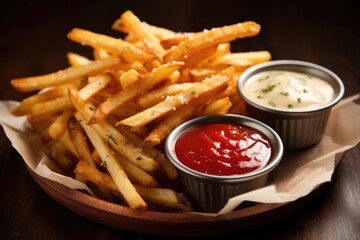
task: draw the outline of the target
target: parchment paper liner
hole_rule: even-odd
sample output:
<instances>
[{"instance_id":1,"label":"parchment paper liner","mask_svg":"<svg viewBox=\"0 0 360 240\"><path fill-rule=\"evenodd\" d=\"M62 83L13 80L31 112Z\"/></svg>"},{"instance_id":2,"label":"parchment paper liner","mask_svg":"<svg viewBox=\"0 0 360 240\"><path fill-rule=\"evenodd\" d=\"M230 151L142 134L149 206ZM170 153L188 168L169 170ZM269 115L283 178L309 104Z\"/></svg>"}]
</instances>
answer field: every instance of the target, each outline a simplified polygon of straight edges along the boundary
<instances>
[{"instance_id":1,"label":"parchment paper liner","mask_svg":"<svg viewBox=\"0 0 360 240\"><path fill-rule=\"evenodd\" d=\"M286 152L282 161L272 173L267 186L232 198L228 202L220 212L215 214L198 213L209 215L225 214L231 211L244 201L249 201L261 203L283 203L293 201L310 193L315 188L321 184L330 181L335 167L335 154L343 152L353 147L359 143L360 139L360 94L358 94L343 100L333 108L322 141L314 147L304 150ZM92 196L93 194L89 188L84 184L64 175L60 174L55 164L43 154L41 145L31 128L25 117L13 117L10 112L19 102L9 101L0 101L0 123L13 146L20 154L29 168L42 177L58 182L72 189L79 189L88 191Z\"/></svg>"}]
</instances>

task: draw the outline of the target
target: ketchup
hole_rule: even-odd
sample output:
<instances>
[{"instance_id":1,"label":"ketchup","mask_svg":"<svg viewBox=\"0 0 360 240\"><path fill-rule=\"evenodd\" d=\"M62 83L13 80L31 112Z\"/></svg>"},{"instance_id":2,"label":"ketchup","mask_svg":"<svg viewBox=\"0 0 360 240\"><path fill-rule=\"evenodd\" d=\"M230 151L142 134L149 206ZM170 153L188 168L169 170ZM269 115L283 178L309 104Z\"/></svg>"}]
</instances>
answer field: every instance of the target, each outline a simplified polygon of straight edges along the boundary
<instances>
[{"instance_id":1,"label":"ketchup","mask_svg":"<svg viewBox=\"0 0 360 240\"><path fill-rule=\"evenodd\" d=\"M243 125L237 125L218 123L211 123L193 127L182 134L177 140L175 147L175 152L179 160L188 167L199 172L215 175L220 175L224 176L248 173L264 167L269 161L271 157L271 147L269 141L264 134L257 130Z\"/></svg>"}]
</instances>

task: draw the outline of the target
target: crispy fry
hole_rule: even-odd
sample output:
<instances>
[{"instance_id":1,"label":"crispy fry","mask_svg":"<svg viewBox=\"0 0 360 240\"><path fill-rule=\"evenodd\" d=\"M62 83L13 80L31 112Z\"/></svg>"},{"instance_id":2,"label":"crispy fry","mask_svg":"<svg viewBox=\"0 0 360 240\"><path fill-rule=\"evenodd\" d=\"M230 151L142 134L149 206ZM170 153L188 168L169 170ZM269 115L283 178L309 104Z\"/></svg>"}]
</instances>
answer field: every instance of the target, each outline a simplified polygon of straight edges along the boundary
<instances>
[{"instance_id":1,"label":"crispy fry","mask_svg":"<svg viewBox=\"0 0 360 240\"><path fill-rule=\"evenodd\" d=\"M219 114L223 114L227 113L230 108L231 108L232 104L229 98L230 97L225 97L214 101L210 103L195 116L214 115Z\"/></svg>"},{"instance_id":2,"label":"crispy fry","mask_svg":"<svg viewBox=\"0 0 360 240\"><path fill-rule=\"evenodd\" d=\"M155 26L148 24L144 22L141 22L142 26L143 25L151 31L159 40L171 38L175 36L176 34L172 31L168 29ZM130 30L128 29L126 24L124 24L124 22L122 18L118 18L112 25L112 29L124 32L130 34Z\"/></svg>"},{"instance_id":3,"label":"crispy fry","mask_svg":"<svg viewBox=\"0 0 360 240\"><path fill-rule=\"evenodd\" d=\"M19 106L11 112L16 116L22 116L28 114L29 114L31 107L36 104L42 102L48 101L57 98L62 97L67 95L67 87L63 86L65 87L58 87L29 97L22 100Z\"/></svg>"},{"instance_id":4,"label":"crispy fry","mask_svg":"<svg viewBox=\"0 0 360 240\"><path fill-rule=\"evenodd\" d=\"M260 30L260 26L254 22L245 22L219 28L215 28L210 30L199 33L185 41L181 42L177 47L170 49L164 57L164 62L167 62L175 60L184 60L184 58L209 46L227 42L234 40L237 38L241 38L253 36L258 34Z\"/></svg>"},{"instance_id":5,"label":"crispy fry","mask_svg":"<svg viewBox=\"0 0 360 240\"><path fill-rule=\"evenodd\" d=\"M67 57L68 61L71 66L78 66L85 65L91 62L91 60L89 60L89 59L85 57L75 53L69 52L68 54L67 52Z\"/></svg>"},{"instance_id":6,"label":"crispy fry","mask_svg":"<svg viewBox=\"0 0 360 240\"><path fill-rule=\"evenodd\" d=\"M73 66L63 70L53 73L34 77L24 78L15 79L11 80L11 84L17 91L27 92L35 90L39 90L47 87L56 86L73 82L76 80L88 75L94 75L105 70L114 66L120 63L120 59L117 57L108 57L110 58L103 59L96 61L91 62L85 65L77 66Z\"/></svg>"},{"instance_id":7,"label":"crispy fry","mask_svg":"<svg viewBox=\"0 0 360 240\"><path fill-rule=\"evenodd\" d=\"M90 165L94 167L96 166L96 164L91 155L91 151L89 146L87 142L87 138L80 125L74 117L71 117L67 123L67 125L69 136L78 155L80 159L81 160L86 162Z\"/></svg>"},{"instance_id":8,"label":"crispy fry","mask_svg":"<svg viewBox=\"0 0 360 240\"><path fill-rule=\"evenodd\" d=\"M164 100L167 96L174 95L189 88L193 86L193 83L182 83L178 84L175 84L163 87L143 94L136 99L136 103L142 107L142 108L146 108L154 105Z\"/></svg>"},{"instance_id":9,"label":"crispy fry","mask_svg":"<svg viewBox=\"0 0 360 240\"><path fill-rule=\"evenodd\" d=\"M66 110L73 109L73 106L68 96L65 96L44 102L41 102L36 104L31 107L30 112L30 116L33 118L49 115L62 111Z\"/></svg>"},{"instance_id":10,"label":"crispy fry","mask_svg":"<svg viewBox=\"0 0 360 240\"><path fill-rule=\"evenodd\" d=\"M116 108L120 106L126 102L129 101L137 96L141 93L149 89L162 80L167 76L182 66L184 64L181 62L170 62L159 67L155 69L147 75L142 79L138 81L138 84L135 84L133 88L126 91L122 91L112 97L108 99L98 107L91 120L90 119L90 123L94 123L98 122L113 111Z\"/></svg>"},{"instance_id":11,"label":"crispy fry","mask_svg":"<svg viewBox=\"0 0 360 240\"><path fill-rule=\"evenodd\" d=\"M93 96L97 93L105 88L110 82L113 78L113 76L109 73L103 73L90 78L88 84L81 89L78 94L78 98L77 100L79 104L83 104L87 101Z\"/></svg>"},{"instance_id":12,"label":"crispy fry","mask_svg":"<svg viewBox=\"0 0 360 240\"><path fill-rule=\"evenodd\" d=\"M194 98L199 97L199 95L204 94L207 92L211 92L215 89L221 90L228 82L232 80L234 73L233 67L231 67L210 78L206 79L202 83L197 83L192 87L172 97L168 97L163 101L139 113L121 121L116 124L126 125L132 127L140 127L152 121L184 104L185 104Z\"/></svg>"},{"instance_id":13,"label":"crispy fry","mask_svg":"<svg viewBox=\"0 0 360 240\"><path fill-rule=\"evenodd\" d=\"M140 77L140 73L134 69L130 69L121 75L119 79L121 85L123 89L129 89L129 88L134 86L137 81L138 81Z\"/></svg>"},{"instance_id":14,"label":"crispy fry","mask_svg":"<svg viewBox=\"0 0 360 240\"><path fill-rule=\"evenodd\" d=\"M67 109L69 110L65 110L62 114L58 116L56 120L49 126L48 131L48 132L52 139L57 139L62 135L63 135L67 128L67 122L72 115L73 115L73 110L71 109Z\"/></svg>"},{"instance_id":15,"label":"crispy fry","mask_svg":"<svg viewBox=\"0 0 360 240\"><path fill-rule=\"evenodd\" d=\"M224 68L228 66L234 66L237 71L243 71L247 68L253 65L271 60L271 56L269 52L267 51L259 51L255 52L248 52L236 53L226 54L213 59L210 63L207 64L208 67L213 68L219 69L220 68Z\"/></svg>"},{"instance_id":16,"label":"crispy fry","mask_svg":"<svg viewBox=\"0 0 360 240\"><path fill-rule=\"evenodd\" d=\"M121 15L121 20L122 18L123 22L129 30L129 32L132 32L137 38L142 40L145 44L148 50L153 54L161 61L166 52L162 46L161 46L160 42L147 27L146 25L142 24L138 18L129 10L127 11Z\"/></svg>"},{"instance_id":17,"label":"crispy fry","mask_svg":"<svg viewBox=\"0 0 360 240\"><path fill-rule=\"evenodd\" d=\"M137 47L133 44L123 41L123 40L100 34L95 33L84 29L75 28L69 32L67 36L70 40L81 43L81 44L90 46L94 48L98 48L103 49L111 53L117 54L117 55L122 57L125 61L129 62L138 61L148 61L154 58L154 56L148 53Z\"/></svg>"}]
</instances>

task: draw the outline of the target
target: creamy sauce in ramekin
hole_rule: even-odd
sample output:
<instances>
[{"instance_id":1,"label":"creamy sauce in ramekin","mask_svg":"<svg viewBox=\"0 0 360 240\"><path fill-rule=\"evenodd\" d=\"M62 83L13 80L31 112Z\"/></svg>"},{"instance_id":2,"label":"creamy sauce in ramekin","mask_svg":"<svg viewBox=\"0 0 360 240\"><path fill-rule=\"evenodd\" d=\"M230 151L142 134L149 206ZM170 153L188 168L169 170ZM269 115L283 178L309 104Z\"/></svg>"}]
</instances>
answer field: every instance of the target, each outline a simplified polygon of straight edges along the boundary
<instances>
[{"instance_id":1,"label":"creamy sauce in ramekin","mask_svg":"<svg viewBox=\"0 0 360 240\"><path fill-rule=\"evenodd\" d=\"M317 108L327 104L334 98L334 89L328 82L319 78L306 74L288 71L279 71L267 71L256 74L249 79L246 84L244 89L246 97L254 102L265 107L283 110L288 110L292 111Z\"/></svg>"}]
</instances>

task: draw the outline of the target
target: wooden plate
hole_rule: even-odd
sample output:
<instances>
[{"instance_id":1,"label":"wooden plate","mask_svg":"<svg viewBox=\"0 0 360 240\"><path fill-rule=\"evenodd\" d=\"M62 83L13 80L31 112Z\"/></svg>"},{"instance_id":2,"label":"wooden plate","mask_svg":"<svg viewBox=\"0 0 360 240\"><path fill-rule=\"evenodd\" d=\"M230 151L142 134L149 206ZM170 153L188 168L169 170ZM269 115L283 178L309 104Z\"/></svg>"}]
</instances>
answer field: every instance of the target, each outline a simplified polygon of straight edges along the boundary
<instances>
[{"instance_id":1,"label":"wooden plate","mask_svg":"<svg viewBox=\"0 0 360 240\"><path fill-rule=\"evenodd\" d=\"M328 183L323 184L306 196L292 202L277 204L258 204L238 209L226 214L220 215L215 217L188 213L167 213L132 209L95 198L78 190L71 189L54 181L43 178L28 168L31 175L41 188L57 201L69 209L81 215L93 220L109 226L135 232L167 236L206 236L243 231L254 229L278 220L296 211L305 205L321 193L326 187ZM342 159L343 154L337 156L335 165L338 166Z\"/></svg>"}]
</instances>

